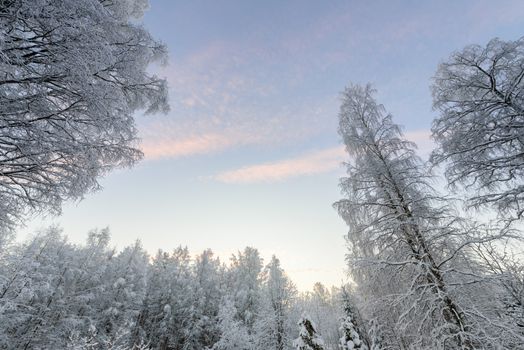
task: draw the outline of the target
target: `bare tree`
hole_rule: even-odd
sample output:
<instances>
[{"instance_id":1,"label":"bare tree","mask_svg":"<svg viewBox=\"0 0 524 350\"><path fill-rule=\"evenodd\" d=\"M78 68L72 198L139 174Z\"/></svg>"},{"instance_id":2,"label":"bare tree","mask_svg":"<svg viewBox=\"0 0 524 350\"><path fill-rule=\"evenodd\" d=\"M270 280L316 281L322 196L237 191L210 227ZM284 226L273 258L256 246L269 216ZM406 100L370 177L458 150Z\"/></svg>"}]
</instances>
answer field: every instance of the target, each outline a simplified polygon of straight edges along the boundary
<instances>
[{"instance_id":1,"label":"bare tree","mask_svg":"<svg viewBox=\"0 0 524 350\"><path fill-rule=\"evenodd\" d=\"M151 62L162 62L166 56L166 48L154 39L136 20L140 18L147 6L147 0L65 0L61 1L43 0L0 0L0 230L12 228L25 213L46 210L59 213L63 200L82 198L85 193L99 188L97 179L116 167L129 166L142 157L138 149L133 113L139 109L147 112L168 111L166 82L145 71Z\"/></svg>"},{"instance_id":2,"label":"bare tree","mask_svg":"<svg viewBox=\"0 0 524 350\"><path fill-rule=\"evenodd\" d=\"M524 212L524 130L524 37L514 41L491 40L486 47L474 45L455 53L439 67L433 85L434 108L440 111L440 116L434 122L432 130L439 147L432 155L432 163L446 163L446 177L451 185L463 184L468 190L469 206L478 207L487 205L494 206L500 214L513 219L520 219Z\"/></svg>"}]
</instances>

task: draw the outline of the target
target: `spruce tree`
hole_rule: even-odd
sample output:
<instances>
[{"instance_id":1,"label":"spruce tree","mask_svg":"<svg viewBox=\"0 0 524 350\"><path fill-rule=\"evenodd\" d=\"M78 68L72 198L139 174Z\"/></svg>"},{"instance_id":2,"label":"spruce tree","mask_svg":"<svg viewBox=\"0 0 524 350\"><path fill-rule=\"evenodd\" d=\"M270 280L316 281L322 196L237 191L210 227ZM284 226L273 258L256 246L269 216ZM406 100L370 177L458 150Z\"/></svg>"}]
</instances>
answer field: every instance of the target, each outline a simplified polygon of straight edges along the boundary
<instances>
[{"instance_id":1,"label":"spruce tree","mask_svg":"<svg viewBox=\"0 0 524 350\"><path fill-rule=\"evenodd\" d=\"M351 303L349 292L343 287L342 295L344 308L344 317L341 322L340 331L343 335L340 339L340 348L343 350L350 350L354 349L363 350L369 350L368 341L365 333L359 325L358 318L355 307Z\"/></svg>"},{"instance_id":2,"label":"spruce tree","mask_svg":"<svg viewBox=\"0 0 524 350\"><path fill-rule=\"evenodd\" d=\"M293 342L293 346L298 350L324 350L324 343L321 337L317 332L313 323L307 315L303 315L298 323L299 329L299 337Z\"/></svg>"}]
</instances>

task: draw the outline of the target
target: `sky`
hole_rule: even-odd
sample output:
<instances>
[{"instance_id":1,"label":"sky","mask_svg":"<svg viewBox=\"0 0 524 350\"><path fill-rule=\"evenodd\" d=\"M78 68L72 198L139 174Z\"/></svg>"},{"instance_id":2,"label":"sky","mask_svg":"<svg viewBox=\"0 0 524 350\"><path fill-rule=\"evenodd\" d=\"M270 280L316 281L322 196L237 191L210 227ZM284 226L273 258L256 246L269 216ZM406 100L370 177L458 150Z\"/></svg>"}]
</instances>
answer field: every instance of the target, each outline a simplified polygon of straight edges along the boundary
<instances>
[{"instance_id":1,"label":"sky","mask_svg":"<svg viewBox=\"0 0 524 350\"><path fill-rule=\"evenodd\" d=\"M232 254L248 246L258 248L267 263L273 253L280 259L283 267L300 290L308 290L317 281L329 285L339 285L346 280L345 240L348 229L331 204L342 198L337 184L345 172L341 162L348 161L337 130L339 94L350 83L372 83L377 90L377 98L403 127L407 138L417 143L421 157L427 157L431 149L430 126L436 112L432 110L430 84L438 65L453 52L471 44L485 45L493 37L512 41L524 35L524 1L344 1L152 0L143 20L145 27L168 47L169 57L167 66L151 68L168 80L171 110L167 115L136 116L144 159L132 169L117 169L101 180L102 190L88 195L80 202L66 203L60 217L31 217L19 234L20 240L50 224L59 225L73 242L83 242L91 229L110 227L114 247L121 248L139 239L151 254L158 249L170 250L180 245L187 246L195 255L209 247L226 262Z\"/></svg>"}]
</instances>

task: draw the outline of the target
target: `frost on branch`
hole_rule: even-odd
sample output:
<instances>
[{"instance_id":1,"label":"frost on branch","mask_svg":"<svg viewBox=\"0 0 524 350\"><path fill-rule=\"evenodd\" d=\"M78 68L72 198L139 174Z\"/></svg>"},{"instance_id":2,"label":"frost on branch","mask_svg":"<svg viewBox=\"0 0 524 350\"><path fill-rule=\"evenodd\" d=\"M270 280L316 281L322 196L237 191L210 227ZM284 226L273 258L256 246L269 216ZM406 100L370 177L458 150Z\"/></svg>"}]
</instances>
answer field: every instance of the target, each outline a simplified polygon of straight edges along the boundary
<instances>
[{"instance_id":1,"label":"frost on branch","mask_svg":"<svg viewBox=\"0 0 524 350\"><path fill-rule=\"evenodd\" d=\"M348 165L348 177L341 179L341 187L346 198L336 203L336 207L349 226L348 242L349 248L348 260L353 278L358 285L357 293L362 297L362 309L368 319L380 319L384 321L383 333L389 344L408 344L419 349L472 349L482 344L494 344L505 341L511 344L517 339L514 334L505 335L504 321L498 318L491 277L483 274L483 269L473 255L473 244L492 241L504 237L505 232L483 234L479 227L458 216L448 199L438 194L431 186L432 176L415 153L415 145L404 139L400 129L381 105L374 100L372 87L351 86L344 91L340 115L339 130L351 159Z\"/></svg>"},{"instance_id":2,"label":"frost on branch","mask_svg":"<svg viewBox=\"0 0 524 350\"><path fill-rule=\"evenodd\" d=\"M153 39L143 27L135 22L147 5L147 1L49 0L3 0L0 7L0 130L0 229L12 227L26 211L48 210L59 213L62 201L69 199L80 199L85 193L99 188L97 179L115 167L128 166L140 159L141 153L137 148L136 130L133 115L138 109L148 112L167 111L166 81L146 72L149 63L165 61L166 48Z\"/></svg>"},{"instance_id":3,"label":"frost on branch","mask_svg":"<svg viewBox=\"0 0 524 350\"><path fill-rule=\"evenodd\" d=\"M514 41L491 40L485 47L474 45L455 53L445 62L441 64L434 79L433 90L434 108L440 111L440 116L434 121L432 130L439 147L431 156L434 163L446 162L446 175L451 185L462 184L466 186L470 205L476 207L491 205L507 218L521 218L524 211L524 187L522 183L524 173L524 37Z\"/></svg>"}]
</instances>

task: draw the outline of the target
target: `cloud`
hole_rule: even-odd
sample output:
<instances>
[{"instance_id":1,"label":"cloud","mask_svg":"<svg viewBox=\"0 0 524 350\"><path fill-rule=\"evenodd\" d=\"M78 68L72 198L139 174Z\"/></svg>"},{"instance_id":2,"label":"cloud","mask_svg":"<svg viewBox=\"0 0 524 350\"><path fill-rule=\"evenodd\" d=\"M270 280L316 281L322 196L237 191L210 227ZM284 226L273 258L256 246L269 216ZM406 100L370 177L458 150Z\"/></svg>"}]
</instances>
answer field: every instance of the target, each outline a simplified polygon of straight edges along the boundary
<instances>
[{"instance_id":1,"label":"cloud","mask_svg":"<svg viewBox=\"0 0 524 350\"><path fill-rule=\"evenodd\" d=\"M140 147L144 153L147 160L156 160L166 158L178 158L187 156L222 153L230 149L247 146L252 146L272 148L296 143L309 138L324 130L329 123L319 126L315 130L311 127L313 123L297 123L295 116L303 117L309 115L314 119L314 115L324 113L321 109L315 110L309 107L309 110L295 109L281 112L273 115L268 111L245 111L252 114L251 118L236 118L236 113L243 114L239 108L228 120L220 117L203 119L197 118L193 121L179 121L169 118L163 120L159 119L146 123L140 127L140 136L142 140ZM334 131L335 117L331 126Z\"/></svg>"},{"instance_id":2,"label":"cloud","mask_svg":"<svg viewBox=\"0 0 524 350\"><path fill-rule=\"evenodd\" d=\"M302 95L303 91L293 84L293 74L276 69L281 57L266 57L264 53L269 47L241 43L212 42L191 53L172 60L169 67L159 68L158 74L167 77L170 88L172 111L168 116L149 116L138 123L139 131L146 160L153 160L221 153L235 148L247 146L279 147L317 138L336 137L337 113L339 104L338 95L331 92L316 96ZM351 20L346 14L336 26L329 21L320 21L317 35L321 38L336 34L343 24ZM305 65L305 71L309 71L311 61L307 60L298 65ZM427 148L425 143L421 150ZM284 41L281 45L289 44Z\"/></svg>"},{"instance_id":3,"label":"cloud","mask_svg":"<svg viewBox=\"0 0 524 350\"><path fill-rule=\"evenodd\" d=\"M208 134L197 135L184 138L178 138L172 139L168 138L153 140L149 139L143 142L141 148L147 160L155 160L163 158L178 158L188 156L214 153L219 152L237 145L242 144L249 143L249 140L245 137L240 136L215 133L206 133Z\"/></svg>"},{"instance_id":4,"label":"cloud","mask_svg":"<svg viewBox=\"0 0 524 350\"><path fill-rule=\"evenodd\" d=\"M243 103L225 108L216 105L216 110L205 111L200 108L190 108L195 103L191 100L186 101L187 108L167 116L148 116L141 119L139 123L139 134L142 141L140 146L145 155L146 160L153 160L210 154L216 154L240 147L248 146L253 147L275 148L298 143L326 133L335 135L336 125L336 117L326 120L325 115L336 115L335 111L328 110L333 106L332 99L328 99L318 103L314 106L309 103L303 105L274 108L267 106L261 108ZM184 117L179 116L182 112L186 113Z\"/></svg>"},{"instance_id":5,"label":"cloud","mask_svg":"<svg viewBox=\"0 0 524 350\"><path fill-rule=\"evenodd\" d=\"M307 110L297 109L282 111L278 114L272 115L267 111L250 112L257 115L250 118L235 118L236 114L232 115L229 120L218 117L214 118L202 119L197 118L193 121L178 121L171 118L154 120L146 123L140 127L140 136L142 140L140 147L144 153L146 160L171 159L189 156L221 153L231 149L247 146L253 146L269 148L280 147L284 145L294 144L310 137L323 130L328 123L315 129L311 128L312 123L297 123L295 116L315 115L323 113L321 109L317 110L311 109ZM238 113L242 114L239 109Z\"/></svg>"},{"instance_id":6,"label":"cloud","mask_svg":"<svg viewBox=\"0 0 524 350\"><path fill-rule=\"evenodd\" d=\"M339 146L314 152L290 159L261 164L248 166L233 170L223 172L214 176L213 179L226 183L246 183L269 182L283 181L289 178L306 175L310 175L329 172L338 169L345 156L345 152L343 146Z\"/></svg>"},{"instance_id":7,"label":"cloud","mask_svg":"<svg viewBox=\"0 0 524 350\"><path fill-rule=\"evenodd\" d=\"M228 149L241 145L257 144L262 142L260 139L248 132L244 132L240 130L233 130L211 131L195 134L188 136L182 136L179 132L167 130L162 133L159 133L157 138L149 137L142 142L141 148L147 160L155 160L165 158L176 158L221 152Z\"/></svg>"},{"instance_id":8,"label":"cloud","mask_svg":"<svg viewBox=\"0 0 524 350\"><path fill-rule=\"evenodd\" d=\"M169 67L159 67L156 73L167 78L170 90L171 113L167 116L149 116L142 118L138 121L139 134L142 141L141 147L145 154L147 160L152 160L218 153L244 146L280 147L336 130L336 110L338 102L334 96L313 98L291 95L285 82L274 78L277 74L261 75L260 70L252 69L260 59L258 55L254 55L251 49L240 50L236 43L213 42L197 51L171 61ZM326 115L333 117L326 121Z\"/></svg>"},{"instance_id":9,"label":"cloud","mask_svg":"<svg viewBox=\"0 0 524 350\"><path fill-rule=\"evenodd\" d=\"M277 182L286 180L295 177L325 173L339 169L342 162L348 157L343 146L338 146L302 155L298 157L260 164L251 165L223 172L211 177L214 179L223 183L238 184L242 184L266 182ZM428 155L434 145L431 139L431 134L429 130L418 130L406 132L404 136L409 140L417 144L418 148L418 153L423 156Z\"/></svg>"}]
</instances>

